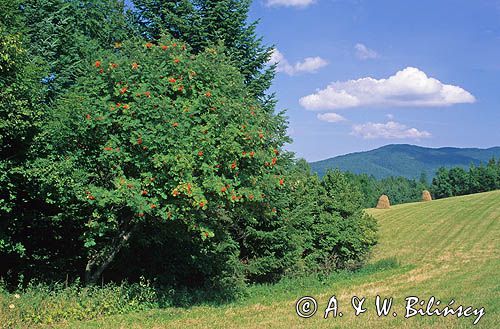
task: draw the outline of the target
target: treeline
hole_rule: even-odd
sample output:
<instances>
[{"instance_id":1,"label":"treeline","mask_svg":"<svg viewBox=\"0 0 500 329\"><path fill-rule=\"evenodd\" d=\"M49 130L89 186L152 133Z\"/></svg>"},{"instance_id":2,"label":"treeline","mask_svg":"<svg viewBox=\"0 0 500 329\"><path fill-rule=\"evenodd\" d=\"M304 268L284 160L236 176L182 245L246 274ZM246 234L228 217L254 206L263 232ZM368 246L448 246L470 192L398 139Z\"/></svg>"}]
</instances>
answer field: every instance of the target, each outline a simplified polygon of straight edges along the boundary
<instances>
[{"instance_id":1,"label":"treeline","mask_svg":"<svg viewBox=\"0 0 500 329\"><path fill-rule=\"evenodd\" d=\"M445 168L441 168L437 171L436 176L432 179L431 191L435 198L443 198L490 191L500 189L500 159L496 161L493 157L487 164L471 165L467 172L464 168L457 167L449 169Z\"/></svg>"},{"instance_id":2,"label":"treeline","mask_svg":"<svg viewBox=\"0 0 500 329\"><path fill-rule=\"evenodd\" d=\"M14 0L0 3L0 278L11 287L33 280L44 282L84 281L88 284L104 281L138 281L142 277L161 287L213 290L231 296L238 293L246 282L272 282L289 273L333 270L360 265L376 241L376 221L363 212L362 191L342 173L332 172L322 180L311 174L308 165L284 150L287 124L284 113L275 111L276 100L266 92L274 76L274 66L266 66L272 51L255 33L256 23L247 24L250 1L223 0L133 1L134 11L127 10L121 0Z\"/></svg>"},{"instance_id":3,"label":"treeline","mask_svg":"<svg viewBox=\"0 0 500 329\"><path fill-rule=\"evenodd\" d=\"M373 176L365 174L355 174L348 172L344 173L353 186L362 193L361 204L366 208L371 208L376 205L379 197L383 194L388 196L391 204L398 204L421 201L423 190L429 190L433 198L437 199L490 191L500 189L500 161L493 158L488 163L484 163L477 165L471 165L467 171L460 167L446 168L442 167L437 172L430 185L427 177L424 172L419 179L410 179L403 177L391 177L378 179Z\"/></svg>"},{"instance_id":4,"label":"treeline","mask_svg":"<svg viewBox=\"0 0 500 329\"><path fill-rule=\"evenodd\" d=\"M347 173L345 174L355 187L362 192L362 198L361 202L364 208L371 208L375 207L380 196L384 194L388 196L391 204L399 204L411 202L416 202L421 200L423 191L429 189L426 175L422 174L419 180L404 178L406 177L391 177L380 179L378 179L371 175Z\"/></svg>"}]
</instances>

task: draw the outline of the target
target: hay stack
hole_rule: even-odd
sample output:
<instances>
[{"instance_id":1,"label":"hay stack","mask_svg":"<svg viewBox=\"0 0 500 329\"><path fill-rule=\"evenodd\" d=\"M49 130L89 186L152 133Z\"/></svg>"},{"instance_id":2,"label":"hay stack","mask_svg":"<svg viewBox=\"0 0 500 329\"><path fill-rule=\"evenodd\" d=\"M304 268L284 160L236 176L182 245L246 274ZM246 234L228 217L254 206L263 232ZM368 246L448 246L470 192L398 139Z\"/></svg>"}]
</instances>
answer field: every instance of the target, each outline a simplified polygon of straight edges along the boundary
<instances>
[{"instance_id":1,"label":"hay stack","mask_svg":"<svg viewBox=\"0 0 500 329\"><path fill-rule=\"evenodd\" d=\"M389 199L387 195L382 195L379 199L376 208L379 209L389 209L390 207L390 203Z\"/></svg>"},{"instance_id":2,"label":"hay stack","mask_svg":"<svg viewBox=\"0 0 500 329\"><path fill-rule=\"evenodd\" d=\"M422 201L432 201L432 197L429 191L425 190L422 193Z\"/></svg>"}]
</instances>

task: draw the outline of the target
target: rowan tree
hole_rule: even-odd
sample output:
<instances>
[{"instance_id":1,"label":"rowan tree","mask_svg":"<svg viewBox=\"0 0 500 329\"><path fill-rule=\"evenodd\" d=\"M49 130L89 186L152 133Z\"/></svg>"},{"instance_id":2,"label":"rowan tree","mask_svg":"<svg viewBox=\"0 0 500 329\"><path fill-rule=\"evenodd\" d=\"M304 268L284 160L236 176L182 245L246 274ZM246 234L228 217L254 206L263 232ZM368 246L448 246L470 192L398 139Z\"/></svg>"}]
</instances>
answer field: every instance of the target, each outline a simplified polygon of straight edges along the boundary
<instances>
[{"instance_id":1,"label":"rowan tree","mask_svg":"<svg viewBox=\"0 0 500 329\"><path fill-rule=\"evenodd\" d=\"M46 128L38 139L40 152L45 155L35 163L42 186L59 186L60 190L52 191L63 203L62 208L72 206L76 199L87 218L83 234L84 244L88 250L86 276L88 282L96 281L142 222L152 221L165 223L181 222L196 240L203 241L215 237L215 232L228 230L230 223L219 224L220 214L249 204L265 202L268 189L279 189L285 183L280 175L277 151L283 144L283 118L263 110L244 84L244 79L237 69L227 64L227 58L220 49L210 48L194 57L185 43L164 37L156 44L148 42L125 42L119 50L99 54L88 65L88 72L60 102L45 123Z\"/></svg>"}]
</instances>

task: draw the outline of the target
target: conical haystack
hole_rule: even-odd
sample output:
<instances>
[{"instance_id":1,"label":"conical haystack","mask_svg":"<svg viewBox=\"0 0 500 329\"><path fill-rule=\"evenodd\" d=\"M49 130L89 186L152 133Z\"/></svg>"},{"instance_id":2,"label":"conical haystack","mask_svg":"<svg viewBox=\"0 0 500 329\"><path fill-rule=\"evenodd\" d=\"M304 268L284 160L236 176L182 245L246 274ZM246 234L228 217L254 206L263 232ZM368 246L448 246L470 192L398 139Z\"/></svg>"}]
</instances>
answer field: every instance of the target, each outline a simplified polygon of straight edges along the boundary
<instances>
[{"instance_id":1,"label":"conical haystack","mask_svg":"<svg viewBox=\"0 0 500 329\"><path fill-rule=\"evenodd\" d=\"M432 197L429 191L425 190L422 193L422 201L432 201Z\"/></svg>"},{"instance_id":2,"label":"conical haystack","mask_svg":"<svg viewBox=\"0 0 500 329\"><path fill-rule=\"evenodd\" d=\"M382 195L379 199L376 208L379 209L389 209L390 207L390 203L389 199L387 195Z\"/></svg>"}]
</instances>

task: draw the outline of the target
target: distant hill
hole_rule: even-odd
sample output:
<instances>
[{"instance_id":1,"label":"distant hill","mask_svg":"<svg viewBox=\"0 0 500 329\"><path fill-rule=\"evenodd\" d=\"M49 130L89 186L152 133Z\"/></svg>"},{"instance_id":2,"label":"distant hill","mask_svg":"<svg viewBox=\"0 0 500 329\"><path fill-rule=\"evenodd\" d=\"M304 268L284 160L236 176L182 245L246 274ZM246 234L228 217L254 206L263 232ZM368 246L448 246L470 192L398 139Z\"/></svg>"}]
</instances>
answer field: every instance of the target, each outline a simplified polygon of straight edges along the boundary
<instances>
[{"instance_id":1,"label":"distant hill","mask_svg":"<svg viewBox=\"0 0 500 329\"><path fill-rule=\"evenodd\" d=\"M405 144L392 144L371 151L354 153L335 157L324 160L310 163L312 170L322 176L329 169L339 168L344 171L349 171L355 173L364 173L380 178L392 176L401 176L409 178L419 178L422 172L426 172L428 179L432 178L439 167L453 167L457 166L467 168L472 164L478 164L482 162L486 162L493 157L500 159L500 147L494 147L486 149L470 148L455 148L451 147L437 148L428 148Z\"/></svg>"}]
</instances>

